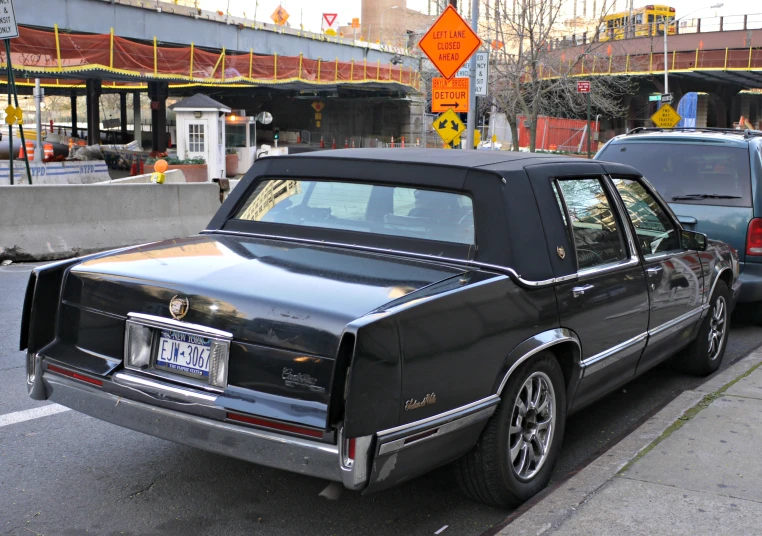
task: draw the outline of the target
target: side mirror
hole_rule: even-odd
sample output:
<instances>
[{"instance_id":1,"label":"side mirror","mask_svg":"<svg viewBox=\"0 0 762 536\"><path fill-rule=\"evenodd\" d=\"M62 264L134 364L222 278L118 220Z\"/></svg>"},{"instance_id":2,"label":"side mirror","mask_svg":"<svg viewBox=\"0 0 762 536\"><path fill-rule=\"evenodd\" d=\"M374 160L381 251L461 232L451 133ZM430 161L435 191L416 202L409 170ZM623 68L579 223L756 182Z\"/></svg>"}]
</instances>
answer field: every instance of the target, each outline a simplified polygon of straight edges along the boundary
<instances>
[{"instance_id":1,"label":"side mirror","mask_svg":"<svg viewBox=\"0 0 762 536\"><path fill-rule=\"evenodd\" d=\"M685 249L700 251L706 251L708 242L707 235L698 232L686 230L682 230L681 235L681 246Z\"/></svg>"}]
</instances>

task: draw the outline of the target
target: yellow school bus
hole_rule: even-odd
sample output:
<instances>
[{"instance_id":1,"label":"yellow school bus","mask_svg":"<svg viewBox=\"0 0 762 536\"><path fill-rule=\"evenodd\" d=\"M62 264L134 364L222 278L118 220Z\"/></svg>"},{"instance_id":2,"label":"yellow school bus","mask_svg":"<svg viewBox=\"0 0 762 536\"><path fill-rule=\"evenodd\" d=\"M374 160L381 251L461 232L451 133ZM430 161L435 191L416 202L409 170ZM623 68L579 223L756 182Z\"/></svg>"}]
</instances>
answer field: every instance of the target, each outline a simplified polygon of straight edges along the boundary
<instances>
[{"instance_id":1,"label":"yellow school bus","mask_svg":"<svg viewBox=\"0 0 762 536\"><path fill-rule=\"evenodd\" d=\"M632 21L630 17L630 11L626 11L607 15L603 18L599 31L599 41L618 40L633 37L664 35L665 20L668 27L668 34L673 35L677 32L674 24L676 12L674 7L662 5L648 5L632 10Z\"/></svg>"}]
</instances>

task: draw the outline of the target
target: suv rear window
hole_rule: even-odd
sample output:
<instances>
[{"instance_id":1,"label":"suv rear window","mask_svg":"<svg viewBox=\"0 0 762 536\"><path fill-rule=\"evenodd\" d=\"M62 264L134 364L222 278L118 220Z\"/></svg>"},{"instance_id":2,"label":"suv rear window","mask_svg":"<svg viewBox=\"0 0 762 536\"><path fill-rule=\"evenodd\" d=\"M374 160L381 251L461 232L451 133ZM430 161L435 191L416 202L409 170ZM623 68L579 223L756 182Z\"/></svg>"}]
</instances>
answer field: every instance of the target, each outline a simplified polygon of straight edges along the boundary
<instances>
[{"instance_id":1,"label":"suv rear window","mask_svg":"<svg viewBox=\"0 0 762 536\"><path fill-rule=\"evenodd\" d=\"M665 139L658 142L635 141L609 144L596 159L631 165L642 173L668 203L679 203L732 206L751 206L751 177L748 148L704 144L672 143Z\"/></svg>"},{"instance_id":2,"label":"suv rear window","mask_svg":"<svg viewBox=\"0 0 762 536\"><path fill-rule=\"evenodd\" d=\"M468 245L475 244L473 205L471 198L462 194L426 189L384 186L362 183L324 181L271 179L261 181L250 195L245 199L241 208L235 215L235 219L331 229L335 229L412 238L424 239Z\"/></svg>"}]
</instances>

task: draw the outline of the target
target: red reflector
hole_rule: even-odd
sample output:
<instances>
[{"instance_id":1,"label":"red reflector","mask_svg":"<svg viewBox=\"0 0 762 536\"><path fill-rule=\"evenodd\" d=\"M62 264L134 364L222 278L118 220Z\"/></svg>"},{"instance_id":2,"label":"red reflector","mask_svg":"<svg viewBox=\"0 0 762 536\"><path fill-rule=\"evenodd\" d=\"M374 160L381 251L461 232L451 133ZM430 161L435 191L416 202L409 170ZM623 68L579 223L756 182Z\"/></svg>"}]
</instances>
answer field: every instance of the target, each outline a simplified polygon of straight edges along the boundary
<instances>
[{"instance_id":1,"label":"red reflector","mask_svg":"<svg viewBox=\"0 0 762 536\"><path fill-rule=\"evenodd\" d=\"M100 380L94 379L69 370L58 367L54 365L48 365L47 370L52 372L76 379L94 385L98 386L102 386L103 382Z\"/></svg>"},{"instance_id":2,"label":"red reflector","mask_svg":"<svg viewBox=\"0 0 762 536\"><path fill-rule=\"evenodd\" d=\"M405 439L404 444L408 444L430 436L434 435L438 432L438 428L434 428L436 429L431 430L409 437Z\"/></svg>"},{"instance_id":3,"label":"red reflector","mask_svg":"<svg viewBox=\"0 0 762 536\"><path fill-rule=\"evenodd\" d=\"M356 450L356 438L352 438L348 440L348 452L347 457L352 460L356 459L355 458Z\"/></svg>"},{"instance_id":4,"label":"red reflector","mask_svg":"<svg viewBox=\"0 0 762 536\"><path fill-rule=\"evenodd\" d=\"M258 418L234 413L227 413L227 418L230 420L251 424L267 428L304 435L317 438L323 438L323 432L318 430L311 429L289 424L273 421Z\"/></svg>"},{"instance_id":5,"label":"red reflector","mask_svg":"<svg viewBox=\"0 0 762 536\"><path fill-rule=\"evenodd\" d=\"M755 218L750 221L747 234L746 247L746 255L762 255L762 218Z\"/></svg>"}]
</instances>

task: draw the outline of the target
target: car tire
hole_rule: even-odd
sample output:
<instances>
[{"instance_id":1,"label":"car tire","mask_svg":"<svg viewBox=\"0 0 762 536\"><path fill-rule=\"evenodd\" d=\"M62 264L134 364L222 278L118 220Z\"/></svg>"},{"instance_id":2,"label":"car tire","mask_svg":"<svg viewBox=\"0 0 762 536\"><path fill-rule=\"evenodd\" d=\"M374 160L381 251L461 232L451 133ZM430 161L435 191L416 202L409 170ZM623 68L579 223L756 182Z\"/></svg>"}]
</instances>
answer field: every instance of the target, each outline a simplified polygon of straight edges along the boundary
<instances>
[{"instance_id":1,"label":"car tire","mask_svg":"<svg viewBox=\"0 0 762 536\"><path fill-rule=\"evenodd\" d=\"M685 372L700 376L706 376L718 370L723 359L727 343L730 324L730 292L727 285L724 281L718 280L709 302L710 308L699 329L696 339L678 355L676 363L679 369Z\"/></svg>"},{"instance_id":2,"label":"car tire","mask_svg":"<svg viewBox=\"0 0 762 536\"><path fill-rule=\"evenodd\" d=\"M455 472L458 483L465 495L476 501L501 507L513 507L524 502L546 487L549 481L562 444L566 415L566 388L561 367L553 354L546 351L538 354L520 366L510 377L502 393L502 399L493 415L489 420L475 447L471 451L455 462ZM546 408L542 407L547 400Z\"/></svg>"}]
</instances>

